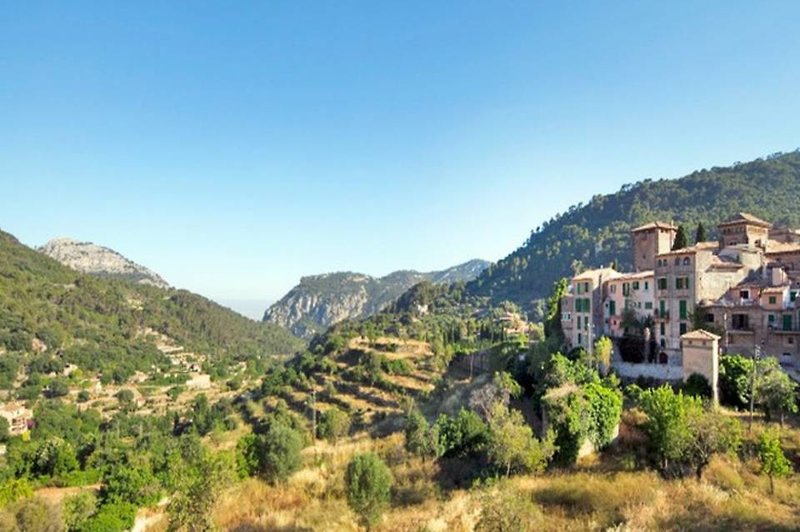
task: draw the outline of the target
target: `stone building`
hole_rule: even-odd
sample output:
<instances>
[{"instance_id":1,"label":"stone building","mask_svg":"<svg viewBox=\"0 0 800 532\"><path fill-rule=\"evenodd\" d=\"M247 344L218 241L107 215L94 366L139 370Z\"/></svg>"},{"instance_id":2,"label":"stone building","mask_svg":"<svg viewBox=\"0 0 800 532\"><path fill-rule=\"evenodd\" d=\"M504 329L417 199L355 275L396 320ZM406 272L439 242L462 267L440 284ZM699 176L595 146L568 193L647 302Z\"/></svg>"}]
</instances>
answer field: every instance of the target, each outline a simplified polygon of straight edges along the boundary
<instances>
[{"instance_id":1,"label":"stone building","mask_svg":"<svg viewBox=\"0 0 800 532\"><path fill-rule=\"evenodd\" d=\"M595 336L604 334L604 303L608 289L608 281L620 275L612 268L601 268L582 272L573 278L566 297L566 303L562 302L562 326L568 343L573 347L591 348ZM571 313L563 311L565 307L573 309ZM569 336L566 335L569 330Z\"/></svg>"},{"instance_id":2,"label":"stone building","mask_svg":"<svg viewBox=\"0 0 800 532\"><path fill-rule=\"evenodd\" d=\"M654 222L636 228L632 230L632 238L634 258L634 272L651 271L655 268L654 260L657 255L668 251L672 248L677 230L674 225L661 222Z\"/></svg>"},{"instance_id":3,"label":"stone building","mask_svg":"<svg viewBox=\"0 0 800 532\"><path fill-rule=\"evenodd\" d=\"M699 374L706 378L712 389L712 398L714 402L718 403L719 361L719 343L720 337L707 331L700 329L684 334L681 339L683 377L684 382L693 374Z\"/></svg>"},{"instance_id":4,"label":"stone building","mask_svg":"<svg viewBox=\"0 0 800 532\"><path fill-rule=\"evenodd\" d=\"M20 403L13 402L0 405L0 417L5 418L9 426L9 433L13 436L17 436L28 432L33 420L33 412Z\"/></svg>"}]
</instances>

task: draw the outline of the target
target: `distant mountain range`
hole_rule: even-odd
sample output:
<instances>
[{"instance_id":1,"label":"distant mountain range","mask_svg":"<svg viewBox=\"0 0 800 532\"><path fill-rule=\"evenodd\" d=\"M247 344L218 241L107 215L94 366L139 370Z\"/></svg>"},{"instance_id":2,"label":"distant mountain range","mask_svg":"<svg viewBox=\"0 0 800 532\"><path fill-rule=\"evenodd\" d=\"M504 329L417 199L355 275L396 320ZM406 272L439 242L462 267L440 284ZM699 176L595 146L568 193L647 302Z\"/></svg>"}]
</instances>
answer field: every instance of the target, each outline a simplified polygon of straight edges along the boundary
<instances>
[{"instance_id":1,"label":"distant mountain range","mask_svg":"<svg viewBox=\"0 0 800 532\"><path fill-rule=\"evenodd\" d=\"M397 271L379 278L353 272L341 272L303 277L299 284L266 311L264 321L280 325L289 329L297 336L307 338L342 320L367 317L373 315L395 300L411 287L423 281L435 283L448 283L473 280L489 266L489 262L476 259L441 271L424 273L409 270Z\"/></svg>"},{"instance_id":2,"label":"distant mountain range","mask_svg":"<svg viewBox=\"0 0 800 532\"><path fill-rule=\"evenodd\" d=\"M644 180L635 184L625 185L616 194L594 195L586 204L580 203L533 230L525 243L506 257L491 266L467 286L468 295L489 296L495 304L507 299L530 311L535 308L535 301L548 296L556 279L571 275L574 266L584 265L590 267L610 264L616 260L620 268L632 268L630 230L639 225L656 220L684 225L691 241L700 222L708 229L708 238L716 238L716 225L736 212L745 211L778 225L800 228L800 150L787 153L778 153L746 163L735 163L731 166L699 170L679 179Z\"/></svg>"},{"instance_id":3,"label":"distant mountain range","mask_svg":"<svg viewBox=\"0 0 800 532\"><path fill-rule=\"evenodd\" d=\"M67 238L55 238L36 250L79 272L93 275L120 279L167 289L170 285L155 272L130 260L114 250L88 242L82 242Z\"/></svg>"}]
</instances>

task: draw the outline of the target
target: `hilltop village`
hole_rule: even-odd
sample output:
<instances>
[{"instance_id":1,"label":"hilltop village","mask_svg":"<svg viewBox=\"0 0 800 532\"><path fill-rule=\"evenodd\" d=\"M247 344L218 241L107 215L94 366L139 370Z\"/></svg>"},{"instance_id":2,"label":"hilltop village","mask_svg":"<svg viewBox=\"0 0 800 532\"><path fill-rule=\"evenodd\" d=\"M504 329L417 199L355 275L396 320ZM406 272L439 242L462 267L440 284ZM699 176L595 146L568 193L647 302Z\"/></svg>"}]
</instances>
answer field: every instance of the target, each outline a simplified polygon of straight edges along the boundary
<instances>
[{"instance_id":1,"label":"hilltop village","mask_svg":"<svg viewBox=\"0 0 800 532\"><path fill-rule=\"evenodd\" d=\"M719 353L737 353L753 356L772 356L790 371L798 361L798 343L800 339L800 309L795 302L800 289L800 231L780 227L746 213L739 213L718 226L718 241L700 241L691 246L677 241L678 226L657 221L632 229L634 272L620 272L609 266L577 273L571 280L567 293L561 303L561 321L568 347L592 350L595 338L606 335L614 340L614 366L618 374L625 377L651 377L664 380L683 380L696 371L716 383Z\"/></svg>"}]
</instances>

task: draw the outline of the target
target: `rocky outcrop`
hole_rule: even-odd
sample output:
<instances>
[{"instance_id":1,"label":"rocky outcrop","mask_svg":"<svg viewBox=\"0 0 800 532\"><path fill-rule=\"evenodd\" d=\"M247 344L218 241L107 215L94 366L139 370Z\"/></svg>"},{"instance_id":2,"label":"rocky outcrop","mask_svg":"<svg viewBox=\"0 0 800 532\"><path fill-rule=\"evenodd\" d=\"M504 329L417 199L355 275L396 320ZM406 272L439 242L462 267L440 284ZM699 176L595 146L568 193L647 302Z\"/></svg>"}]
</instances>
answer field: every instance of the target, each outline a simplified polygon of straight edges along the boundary
<instances>
[{"instance_id":1,"label":"rocky outcrop","mask_svg":"<svg viewBox=\"0 0 800 532\"><path fill-rule=\"evenodd\" d=\"M447 283L473 280L490 264L481 260L473 260L442 271L425 273L408 270L394 272L381 278L350 272L340 272L303 277L299 284L266 311L264 320L290 329L295 335L307 338L342 320L364 318L376 313L396 299L415 284L425 281L436 283Z\"/></svg>"},{"instance_id":2,"label":"rocky outcrop","mask_svg":"<svg viewBox=\"0 0 800 532\"><path fill-rule=\"evenodd\" d=\"M57 238L50 241L36 250L71 268L83 273L100 276L118 278L137 283L151 285L162 288L168 288L169 284L155 272L128 259L114 250L88 242L81 242L67 238Z\"/></svg>"}]
</instances>

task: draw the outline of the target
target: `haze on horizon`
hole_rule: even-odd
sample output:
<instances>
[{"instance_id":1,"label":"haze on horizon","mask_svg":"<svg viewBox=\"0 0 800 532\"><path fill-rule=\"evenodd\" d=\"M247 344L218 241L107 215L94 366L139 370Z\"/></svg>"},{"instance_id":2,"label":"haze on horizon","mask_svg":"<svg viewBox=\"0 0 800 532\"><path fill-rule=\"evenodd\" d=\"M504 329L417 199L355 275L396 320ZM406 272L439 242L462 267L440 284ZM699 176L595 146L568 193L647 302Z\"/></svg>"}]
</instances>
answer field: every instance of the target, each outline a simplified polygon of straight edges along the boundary
<instances>
[{"instance_id":1,"label":"haze on horizon","mask_svg":"<svg viewBox=\"0 0 800 532\"><path fill-rule=\"evenodd\" d=\"M0 227L33 247L60 235L105 245L152 269L171 283L223 301L277 300L304 275L340 270L382 275L398 269L439 270L473 258L498 260L521 244L533 228L570 206L644 178L678 177L697 169L743 161L800 146L800 61L800 4L795 2L680 1L661 5L482 2L280 2L227 5L211 2L185 4L70 2L5 2L0 20L0 185Z\"/></svg>"}]
</instances>

